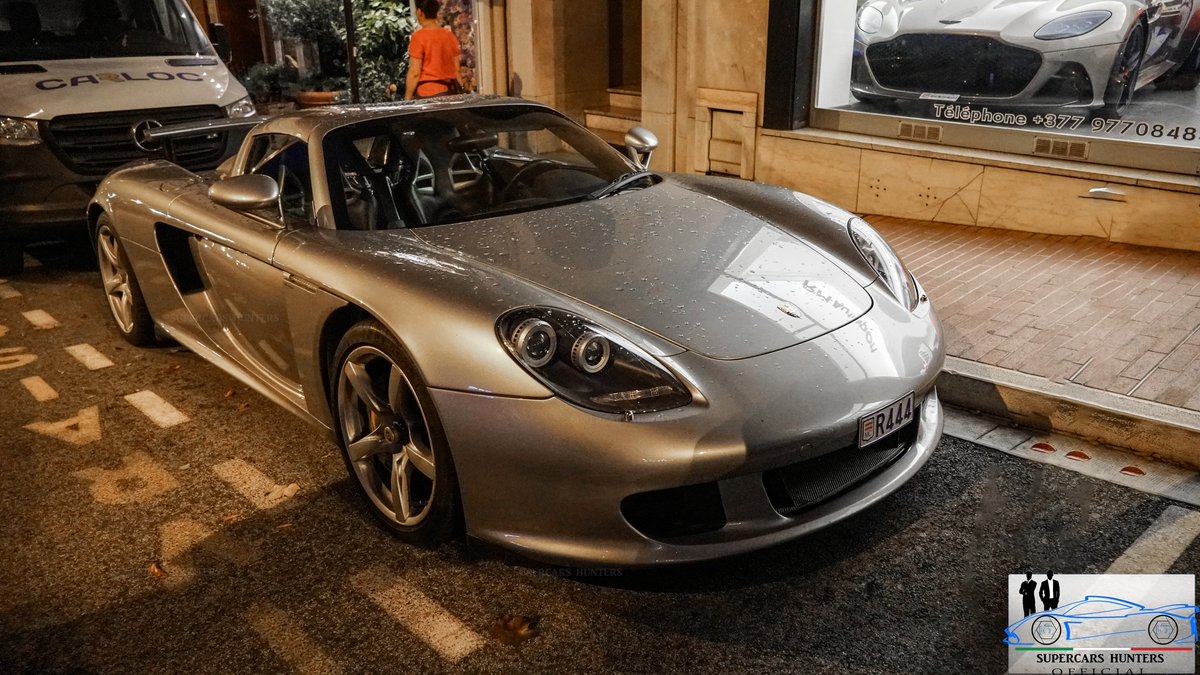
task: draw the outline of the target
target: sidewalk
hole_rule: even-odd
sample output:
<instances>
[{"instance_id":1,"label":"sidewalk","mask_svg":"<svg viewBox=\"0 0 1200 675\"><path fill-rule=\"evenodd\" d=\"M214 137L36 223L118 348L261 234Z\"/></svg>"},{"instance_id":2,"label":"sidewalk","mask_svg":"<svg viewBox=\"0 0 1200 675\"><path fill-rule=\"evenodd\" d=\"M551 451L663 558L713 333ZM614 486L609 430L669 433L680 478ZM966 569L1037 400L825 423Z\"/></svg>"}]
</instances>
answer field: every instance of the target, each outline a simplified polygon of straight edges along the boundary
<instances>
[{"instance_id":1,"label":"sidewalk","mask_svg":"<svg viewBox=\"0 0 1200 675\"><path fill-rule=\"evenodd\" d=\"M1200 398L1200 253L1117 244L1088 237L1067 237L881 217L867 219L883 233L924 286L943 322L947 341L948 369L994 385L993 401L977 400L990 392L977 388L954 392L962 399L951 403L1006 415L1033 427L1063 430L1200 468ZM1090 427L1076 428L1082 414L1072 406L1087 402L1107 434ZM1194 432L1195 438L1184 437L1138 428L1141 419ZM1041 403L1015 399L1042 398Z\"/></svg>"}]
</instances>

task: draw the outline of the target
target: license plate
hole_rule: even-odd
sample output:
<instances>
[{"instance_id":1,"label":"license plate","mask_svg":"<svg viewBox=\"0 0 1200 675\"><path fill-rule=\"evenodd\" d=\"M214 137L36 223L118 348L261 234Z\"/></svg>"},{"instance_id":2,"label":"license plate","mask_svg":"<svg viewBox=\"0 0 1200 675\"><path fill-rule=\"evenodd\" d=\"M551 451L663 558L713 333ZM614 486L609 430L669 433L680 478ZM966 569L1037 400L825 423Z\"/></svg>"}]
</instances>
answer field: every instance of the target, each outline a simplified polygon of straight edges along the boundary
<instances>
[{"instance_id":1,"label":"license plate","mask_svg":"<svg viewBox=\"0 0 1200 675\"><path fill-rule=\"evenodd\" d=\"M859 438L858 447L863 447L888 436L902 428L913 421L914 407L914 394L910 393L896 401L870 414L859 419Z\"/></svg>"}]
</instances>

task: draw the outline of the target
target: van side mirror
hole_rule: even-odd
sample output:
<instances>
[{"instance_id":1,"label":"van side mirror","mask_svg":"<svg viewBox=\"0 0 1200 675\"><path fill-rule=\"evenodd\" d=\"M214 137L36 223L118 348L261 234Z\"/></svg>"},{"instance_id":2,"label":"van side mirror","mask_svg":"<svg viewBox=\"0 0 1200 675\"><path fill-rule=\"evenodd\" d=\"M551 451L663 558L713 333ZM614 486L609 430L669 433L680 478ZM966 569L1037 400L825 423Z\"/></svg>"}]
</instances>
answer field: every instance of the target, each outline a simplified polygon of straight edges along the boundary
<instances>
[{"instance_id":1,"label":"van side mirror","mask_svg":"<svg viewBox=\"0 0 1200 675\"><path fill-rule=\"evenodd\" d=\"M251 211L276 207L280 196L279 184L272 177L256 174L247 174L222 179L210 186L208 196L215 204L239 211Z\"/></svg>"},{"instance_id":2,"label":"van side mirror","mask_svg":"<svg viewBox=\"0 0 1200 675\"><path fill-rule=\"evenodd\" d=\"M226 65L230 64L232 57L232 50L230 36L228 29L223 23L210 23L208 32L210 40L215 50L217 55Z\"/></svg>"},{"instance_id":3,"label":"van side mirror","mask_svg":"<svg viewBox=\"0 0 1200 675\"><path fill-rule=\"evenodd\" d=\"M627 132L624 138L625 146L630 158L643 169L648 170L652 155L658 146L659 141L654 133L644 127L634 127Z\"/></svg>"}]
</instances>

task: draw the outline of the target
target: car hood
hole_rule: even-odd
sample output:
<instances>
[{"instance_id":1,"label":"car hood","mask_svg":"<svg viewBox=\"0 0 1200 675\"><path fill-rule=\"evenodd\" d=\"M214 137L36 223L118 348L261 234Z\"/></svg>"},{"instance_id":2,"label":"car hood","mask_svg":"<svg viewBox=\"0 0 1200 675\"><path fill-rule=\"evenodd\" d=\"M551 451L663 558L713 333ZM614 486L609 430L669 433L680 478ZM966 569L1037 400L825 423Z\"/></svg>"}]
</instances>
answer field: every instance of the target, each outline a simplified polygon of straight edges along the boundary
<instances>
[{"instance_id":1,"label":"car hood","mask_svg":"<svg viewBox=\"0 0 1200 675\"><path fill-rule=\"evenodd\" d=\"M718 359L741 359L773 351L816 338L856 320L871 308L870 294L832 260L799 239L761 219L714 198L701 195L668 181L654 187L603 199L503 217L426 228L416 231L428 244L452 250L602 310L703 355Z\"/></svg>"},{"instance_id":2,"label":"car hood","mask_svg":"<svg viewBox=\"0 0 1200 675\"><path fill-rule=\"evenodd\" d=\"M998 34L1015 28L1030 36L1039 28L1055 18L1094 8L1099 4L1106 8L1114 3L1098 3L1094 0L960 0L948 2L942 0L892 0L880 3L871 3L881 8L886 7L895 8L899 13L899 33L926 32L950 32L962 34Z\"/></svg>"}]
</instances>

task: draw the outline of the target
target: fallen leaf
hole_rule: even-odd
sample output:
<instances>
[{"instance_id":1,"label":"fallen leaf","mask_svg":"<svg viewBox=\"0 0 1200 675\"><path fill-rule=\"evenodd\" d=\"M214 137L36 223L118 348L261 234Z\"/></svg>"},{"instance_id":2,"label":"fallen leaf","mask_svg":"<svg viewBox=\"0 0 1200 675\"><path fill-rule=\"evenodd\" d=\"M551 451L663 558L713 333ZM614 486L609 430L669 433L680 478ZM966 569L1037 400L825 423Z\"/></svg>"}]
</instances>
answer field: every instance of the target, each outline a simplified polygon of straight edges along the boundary
<instances>
[{"instance_id":1,"label":"fallen leaf","mask_svg":"<svg viewBox=\"0 0 1200 675\"><path fill-rule=\"evenodd\" d=\"M184 464L179 467L180 470L186 470L190 468L190 463L186 464Z\"/></svg>"},{"instance_id":2,"label":"fallen leaf","mask_svg":"<svg viewBox=\"0 0 1200 675\"><path fill-rule=\"evenodd\" d=\"M285 488L282 486L277 485L268 492L267 492L265 496L267 500L274 501L281 499L283 496Z\"/></svg>"},{"instance_id":3,"label":"fallen leaf","mask_svg":"<svg viewBox=\"0 0 1200 675\"><path fill-rule=\"evenodd\" d=\"M539 627L540 617L535 616L531 617L508 613L499 618L492 628L491 636L507 644L512 645L537 637L541 632Z\"/></svg>"},{"instance_id":4,"label":"fallen leaf","mask_svg":"<svg viewBox=\"0 0 1200 675\"><path fill-rule=\"evenodd\" d=\"M238 411L241 412L248 410L250 407L250 403L248 402L244 402L238 407Z\"/></svg>"},{"instance_id":5,"label":"fallen leaf","mask_svg":"<svg viewBox=\"0 0 1200 675\"><path fill-rule=\"evenodd\" d=\"M293 526L293 523L288 522L290 523L284 523L277 526L276 525L276 529L284 529L289 528Z\"/></svg>"},{"instance_id":6,"label":"fallen leaf","mask_svg":"<svg viewBox=\"0 0 1200 675\"><path fill-rule=\"evenodd\" d=\"M283 491L283 495L288 498L295 496L300 490L300 486L296 483L292 483L287 486Z\"/></svg>"},{"instance_id":7,"label":"fallen leaf","mask_svg":"<svg viewBox=\"0 0 1200 675\"><path fill-rule=\"evenodd\" d=\"M234 390L229 390L224 394L224 398L229 398L233 397L235 393Z\"/></svg>"},{"instance_id":8,"label":"fallen leaf","mask_svg":"<svg viewBox=\"0 0 1200 675\"><path fill-rule=\"evenodd\" d=\"M222 524L232 524L243 520L243 515L239 513L237 514L232 514L222 519Z\"/></svg>"},{"instance_id":9,"label":"fallen leaf","mask_svg":"<svg viewBox=\"0 0 1200 675\"><path fill-rule=\"evenodd\" d=\"M151 563L148 571L151 576L156 579L165 577L168 574L163 565L158 560Z\"/></svg>"}]
</instances>

